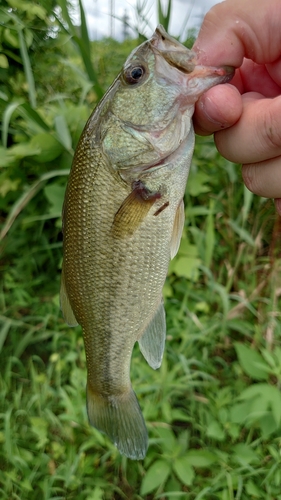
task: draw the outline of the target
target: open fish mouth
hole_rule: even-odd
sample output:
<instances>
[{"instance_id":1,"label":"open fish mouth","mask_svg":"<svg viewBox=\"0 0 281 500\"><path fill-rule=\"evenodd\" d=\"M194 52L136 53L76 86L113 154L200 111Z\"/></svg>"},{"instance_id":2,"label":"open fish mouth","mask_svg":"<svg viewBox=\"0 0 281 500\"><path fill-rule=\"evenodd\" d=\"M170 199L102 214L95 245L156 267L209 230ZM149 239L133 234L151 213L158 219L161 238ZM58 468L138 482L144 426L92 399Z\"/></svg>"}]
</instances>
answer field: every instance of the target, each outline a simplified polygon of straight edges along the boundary
<instances>
[{"instance_id":1,"label":"open fish mouth","mask_svg":"<svg viewBox=\"0 0 281 500\"><path fill-rule=\"evenodd\" d=\"M190 74L190 78L198 78L203 79L207 77L217 77L220 79L220 83L225 83L229 81L233 78L235 70L235 68L228 66L217 67L196 65L193 70L191 76Z\"/></svg>"},{"instance_id":2,"label":"open fish mouth","mask_svg":"<svg viewBox=\"0 0 281 500\"><path fill-rule=\"evenodd\" d=\"M155 54L159 54L170 66L175 68L182 72L183 74L188 75L188 79L189 83L193 79L219 78L220 82L218 83L225 83L231 80L234 75L235 68L228 66L217 67L197 65L197 55L195 51L187 49L179 42L170 36L161 25L158 25L150 41L150 45Z\"/></svg>"}]
</instances>

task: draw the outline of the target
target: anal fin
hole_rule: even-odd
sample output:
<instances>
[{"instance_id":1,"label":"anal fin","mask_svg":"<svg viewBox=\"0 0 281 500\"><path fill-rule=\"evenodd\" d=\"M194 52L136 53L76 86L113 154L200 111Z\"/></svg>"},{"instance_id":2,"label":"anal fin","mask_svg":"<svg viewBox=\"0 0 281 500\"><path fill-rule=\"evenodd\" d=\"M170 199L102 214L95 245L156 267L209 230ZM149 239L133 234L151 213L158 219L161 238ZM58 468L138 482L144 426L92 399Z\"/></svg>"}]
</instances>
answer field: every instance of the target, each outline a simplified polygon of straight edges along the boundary
<instances>
[{"instance_id":1,"label":"anal fin","mask_svg":"<svg viewBox=\"0 0 281 500\"><path fill-rule=\"evenodd\" d=\"M166 327L165 312L162 300L159 306L155 315L142 336L138 341L139 343L140 350L148 363L153 369L158 369L161 365L165 346L166 332Z\"/></svg>"}]
</instances>

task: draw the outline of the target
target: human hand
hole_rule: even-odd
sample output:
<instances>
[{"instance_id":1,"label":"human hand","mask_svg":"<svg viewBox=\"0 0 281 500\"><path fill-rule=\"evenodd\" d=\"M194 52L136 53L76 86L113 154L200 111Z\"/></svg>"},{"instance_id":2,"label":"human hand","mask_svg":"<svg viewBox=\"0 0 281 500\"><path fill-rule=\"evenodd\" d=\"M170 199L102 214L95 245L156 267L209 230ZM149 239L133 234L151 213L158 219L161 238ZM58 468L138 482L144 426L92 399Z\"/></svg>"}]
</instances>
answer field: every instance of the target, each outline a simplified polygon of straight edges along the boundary
<instances>
[{"instance_id":1,"label":"human hand","mask_svg":"<svg viewBox=\"0 0 281 500\"><path fill-rule=\"evenodd\" d=\"M227 0L212 8L206 16L194 47L202 64L219 66L228 65L238 68L230 84L216 86L205 93L197 103L194 118L195 131L203 136L214 132L216 145L221 154L231 161L242 163L242 173L245 184L254 193L262 196L275 198L277 210L281 215L281 33L280 29L281 17L281 7L280 0Z\"/></svg>"}]
</instances>

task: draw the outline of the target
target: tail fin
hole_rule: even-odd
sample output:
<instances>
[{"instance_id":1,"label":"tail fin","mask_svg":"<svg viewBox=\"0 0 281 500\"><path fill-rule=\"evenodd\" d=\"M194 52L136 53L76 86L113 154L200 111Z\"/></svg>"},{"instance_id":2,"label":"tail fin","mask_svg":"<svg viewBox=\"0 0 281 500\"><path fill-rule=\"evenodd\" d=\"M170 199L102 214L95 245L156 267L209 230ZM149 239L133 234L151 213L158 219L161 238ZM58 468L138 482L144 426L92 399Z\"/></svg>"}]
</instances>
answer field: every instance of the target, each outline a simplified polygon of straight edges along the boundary
<instances>
[{"instance_id":1,"label":"tail fin","mask_svg":"<svg viewBox=\"0 0 281 500\"><path fill-rule=\"evenodd\" d=\"M130 458L136 460L140 460L145 457L148 445L148 436L146 427L140 407L135 394L132 389L124 395L116 396L104 397L93 392L88 383L87 388L87 408L90 424L108 435L120 452Z\"/></svg>"}]
</instances>

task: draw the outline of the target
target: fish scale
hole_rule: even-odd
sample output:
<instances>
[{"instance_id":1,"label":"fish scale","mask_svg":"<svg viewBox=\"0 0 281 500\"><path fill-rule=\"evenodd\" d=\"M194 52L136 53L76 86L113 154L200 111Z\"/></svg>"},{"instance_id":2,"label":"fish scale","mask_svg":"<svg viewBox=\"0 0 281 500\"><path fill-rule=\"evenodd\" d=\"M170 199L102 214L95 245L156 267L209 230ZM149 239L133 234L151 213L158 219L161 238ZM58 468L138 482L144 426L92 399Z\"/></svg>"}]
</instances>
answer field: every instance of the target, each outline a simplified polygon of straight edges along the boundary
<instances>
[{"instance_id":1,"label":"fish scale","mask_svg":"<svg viewBox=\"0 0 281 500\"><path fill-rule=\"evenodd\" d=\"M61 289L61 306L65 319L70 326L82 325L87 365L87 409L90 423L108 435L122 453L133 459L142 459L146 455L148 436L144 420L130 380L130 366L134 343L138 341L142 354L154 369L161 365L165 342L166 329L162 293L170 259L177 253L184 222L183 198L194 146L194 135L191 121L195 101L203 91L215 84L228 80L231 72L228 68L202 68L195 65L195 55L166 33L163 27L158 26L152 38L141 45L129 56L120 74L88 120L76 150L66 192L63 214L63 259Z\"/></svg>"}]
</instances>

